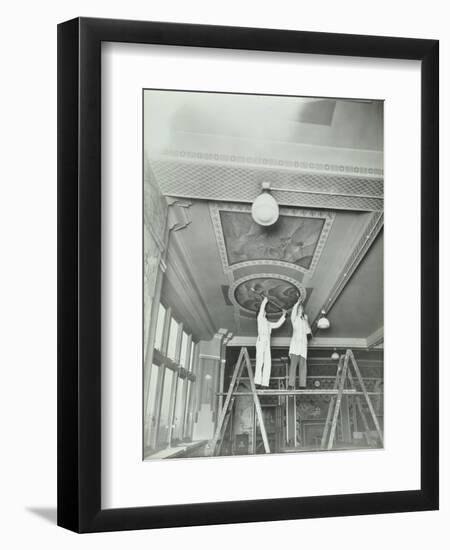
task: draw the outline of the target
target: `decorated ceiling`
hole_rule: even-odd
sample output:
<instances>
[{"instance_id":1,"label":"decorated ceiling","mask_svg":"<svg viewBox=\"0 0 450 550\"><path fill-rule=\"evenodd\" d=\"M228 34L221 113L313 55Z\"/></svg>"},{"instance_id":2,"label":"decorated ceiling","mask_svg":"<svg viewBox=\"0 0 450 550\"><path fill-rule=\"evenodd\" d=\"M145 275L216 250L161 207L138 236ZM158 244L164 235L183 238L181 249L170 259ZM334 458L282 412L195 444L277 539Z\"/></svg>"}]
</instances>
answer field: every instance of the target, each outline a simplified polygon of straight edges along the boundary
<instances>
[{"instance_id":1,"label":"decorated ceiling","mask_svg":"<svg viewBox=\"0 0 450 550\"><path fill-rule=\"evenodd\" d=\"M220 217L226 252L228 265L234 265L241 262L270 260L291 263L309 270L326 218L292 216L282 215L274 225L267 227L259 225L253 221L250 213L221 210Z\"/></svg>"},{"instance_id":2,"label":"decorated ceiling","mask_svg":"<svg viewBox=\"0 0 450 550\"><path fill-rule=\"evenodd\" d=\"M252 218L250 205L230 203L210 203L210 212L215 234L225 272L234 271L245 266L258 266L269 265L285 266L304 273L313 272L317 264L334 220L334 213L325 211L282 208L277 222L268 228L255 223Z\"/></svg>"},{"instance_id":3,"label":"decorated ceiling","mask_svg":"<svg viewBox=\"0 0 450 550\"><path fill-rule=\"evenodd\" d=\"M268 315L277 316L281 309L290 309L300 295L312 325L324 309L333 321L327 336L367 339L383 330L383 122L381 101L315 100L304 98L249 97L236 95L155 92L145 97L148 129L160 124L163 132L149 132L145 139L145 149L148 165L173 211L181 207L183 222L171 233L164 292L191 325L200 316L204 317L210 334L223 328L244 337L256 335L255 315L261 301L261 294L269 295ZM280 207L280 217L272 227L256 225L251 216L251 204L260 191L261 181L269 181L276 190L273 194ZM276 333L281 336L289 334L289 327L284 326ZM197 331L206 338L203 325ZM332 311L345 312L345 316L334 315Z\"/></svg>"}]
</instances>

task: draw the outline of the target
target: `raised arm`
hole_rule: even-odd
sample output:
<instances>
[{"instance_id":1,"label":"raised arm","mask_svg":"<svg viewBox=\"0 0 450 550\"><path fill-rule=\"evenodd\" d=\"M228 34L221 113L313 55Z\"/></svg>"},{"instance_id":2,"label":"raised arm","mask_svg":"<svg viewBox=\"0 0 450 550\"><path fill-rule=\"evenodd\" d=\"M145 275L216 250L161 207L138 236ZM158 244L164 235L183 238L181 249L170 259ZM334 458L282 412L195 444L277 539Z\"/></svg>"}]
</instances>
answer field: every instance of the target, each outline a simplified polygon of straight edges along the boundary
<instances>
[{"instance_id":1,"label":"raised arm","mask_svg":"<svg viewBox=\"0 0 450 550\"><path fill-rule=\"evenodd\" d=\"M268 301L268 298L266 297L264 297L261 303L258 315L258 318L260 318L264 316L265 308Z\"/></svg>"},{"instance_id":2,"label":"raised arm","mask_svg":"<svg viewBox=\"0 0 450 550\"><path fill-rule=\"evenodd\" d=\"M291 311L291 323L293 324L297 315L299 304L298 300L294 305Z\"/></svg>"},{"instance_id":3,"label":"raised arm","mask_svg":"<svg viewBox=\"0 0 450 550\"><path fill-rule=\"evenodd\" d=\"M284 310L283 313L279 319L279 320L274 323L271 322L270 324L272 329L280 328L279 327L284 323L286 317L286 313Z\"/></svg>"}]
</instances>

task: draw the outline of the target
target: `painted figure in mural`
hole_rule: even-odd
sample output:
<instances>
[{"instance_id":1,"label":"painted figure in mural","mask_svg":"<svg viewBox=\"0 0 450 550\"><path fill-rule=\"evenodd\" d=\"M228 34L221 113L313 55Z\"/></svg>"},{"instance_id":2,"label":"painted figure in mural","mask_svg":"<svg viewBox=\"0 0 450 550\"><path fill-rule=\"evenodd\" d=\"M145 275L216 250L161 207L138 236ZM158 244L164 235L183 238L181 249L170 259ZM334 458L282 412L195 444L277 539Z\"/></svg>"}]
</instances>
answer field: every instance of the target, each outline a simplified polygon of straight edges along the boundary
<instances>
[{"instance_id":1,"label":"painted figure in mural","mask_svg":"<svg viewBox=\"0 0 450 550\"><path fill-rule=\"evenodd\" d=\"M271 322L267 319L265 310L269 299L265 296L262 301L257 318L258 335L256 345L256 358L255 383L264 386L269 386L271 370L271 355L270 338L272 330L278 328L284 323L286 317L286 313L285 309L277 322Z\"/></svg>"},{"instance_id":2,"label":"painted figure in mural","mask_svg":"<svg viewBox=\"0 0 450 550\"><path fill-rule=\"evenodd\" d=\"M308 269L311 264L324 224L324 218L312 218L287 215L281 215L276 223L268 232L267 227L256 224L249 213L221 211L220 215L229 264L247 261L268 259L293 263Z\"/></svg>"},{"instance_id":3,"label":"painted figure in mural","mask_svg":"<svg viewBox=\"0 0 450 550\"><path fill-rule=\"evenodd\" d=\"M299 385L302 389L306 387L307 373L307 343L308 335L311 335L311 330L309 325L307 316L304 312L300 297L291 311L291 320L293 331L289 351L290 358L289 383L289 387L295 387L297 364L299 367Z\"/></svg>"}]
</instances>

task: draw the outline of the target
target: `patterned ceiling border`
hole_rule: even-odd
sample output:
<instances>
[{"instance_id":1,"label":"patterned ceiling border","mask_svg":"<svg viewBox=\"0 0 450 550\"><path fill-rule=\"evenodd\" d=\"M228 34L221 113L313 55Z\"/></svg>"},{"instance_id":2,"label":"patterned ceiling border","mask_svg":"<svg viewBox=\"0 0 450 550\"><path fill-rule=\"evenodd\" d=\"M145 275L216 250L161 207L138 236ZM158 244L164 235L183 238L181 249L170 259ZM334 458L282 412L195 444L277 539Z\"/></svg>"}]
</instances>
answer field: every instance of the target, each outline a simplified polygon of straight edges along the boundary
<instances>
[{"instance_id":1,"label":"patterned ceiling border","mask_svg":"<svg viewBox=\"0 0 450 550\"><path fill-rule=\"evenodd\" d=\"M271 273L261 273L263 274L249 275L236 280L230 285L228 291L228 297L235 309L235 317L241 310L252 314L256 313L252 310L244 307L238 303L235 297L235 291L241 284L251 280L260 279L275 279L287 282L293 285L297 290L303 302L304 302L307 295L306 288L301 285L298 281L290 277L283 275Z\"/></svg>"},{"instance_id":2,"label":"patterned ceiling border","mask_svg":"<svg viewBox=\"0 0 450 550\"><path fill-rule=\"evenodd\" d=\"M262 157L235 155L216 153L208 153L193 151L167 149L163 151L163 155L168 157L206 162L218 162L248 164L266 166L313 171L323 171L332 173L349 174L383 178L384 173L382 168L338 164L332 163L319 163L315 162L291 160Z\"/></svg>"},{"instance_id":3,"label":"patterned ceiling border","mask_svg":"<svg viewBox=\"0 0 450 550\"><path fill-rule=\"evenodd\" d=\"M337 210L382 211L384 207L384 181L382 177L365 177L358 174L340 174L284 169L278 165L274 166L239 165L238 163L198 162L182 159L160 157L151 159L151 165L163 194L182 198L229 202L252 203L261 190L261 182L269 181L274 189L274 196L279 204L293 207Z\"/></svg>"},{"instance_id":4,"label":"patterned ceiling border","mask_svg":"<svg viewBox=\"0 0 450 550\"><path fill-rule=\"evenodd\" d=\"M316 211L294 208L280 208L280 215L302 218L317 218L324 219L324 224L316 245L310 266L307 268L286 261L265 259L244 261L230 265L229 263L220 215L220 211L244 213L251 213L251 206L246 204L226 203L219 203L210 203L210 214L223 267L225 274L229 274L241 268L251 266L277 266L286 267L302 273L306 273L310 276L314 273L332 227L335 217L335 213L326 211Z\"/></svg>"},{"instance_id":5,"label":"patterned ceiling border","mask_svg":"<svg viewBox=\"0 0 450 550\"><path fill-rule=\"evenodd\" d=\"M337 279L335 284L319 311L324 311L328 314L359 265L380 232L384 223L384 216L382 212L373 213L360 238L349 257ZM313 333L317 327L316 324L320 316L319 312L312 325Z\"/></svg>"}]
</instances>

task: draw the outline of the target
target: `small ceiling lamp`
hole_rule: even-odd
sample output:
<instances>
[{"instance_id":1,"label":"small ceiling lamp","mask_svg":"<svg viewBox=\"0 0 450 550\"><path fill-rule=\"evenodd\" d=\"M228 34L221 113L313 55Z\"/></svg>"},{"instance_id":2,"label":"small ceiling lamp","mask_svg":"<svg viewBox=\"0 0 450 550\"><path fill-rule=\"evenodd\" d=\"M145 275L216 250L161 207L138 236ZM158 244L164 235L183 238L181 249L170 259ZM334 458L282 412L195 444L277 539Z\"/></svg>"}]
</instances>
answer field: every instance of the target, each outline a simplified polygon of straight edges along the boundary
<instances>
[{"instance_id":1,"label":"small ceiling lamp","mask_svg":"<svg viewBox=\"0 0 450 550\"><path fill-rule=\"evenodd\" d=\"M327 329L330 327L330 323L328 319L325 316L325 310L322 310L321 312L321 316L317 322L317 325L318 329Z\"/></svg>"},{"instance_id":2,"label":"small ceiling lamp","mask_svg":"<svg viewBox=\"0 0 450 550\"><path fill-rule=\"evenodd\" d=\"M269 226L274 224L278 220L279 214L279 208L277 203L270 192L270 183L264 181L261 186L262 188L262 193L253 202L251 211L253 220L258 224L264 226Z\"/></svg>"},{"instance_id":3,"label":"small ceiling lamp","mask_svg":"<svg viewBox=\"0 0 450 550\"><path fill-rule=\"evenodd\" d=\"M337 360L339 359L339 355L337 351L336 352L336 348L334 348L334 350L331 356L332 361L333 360Z\"/></svg>"}]
</instances>

